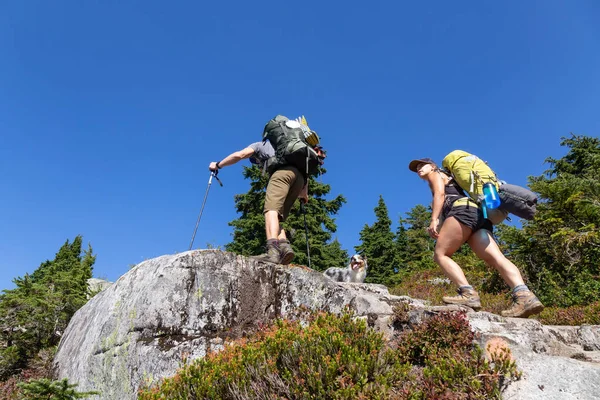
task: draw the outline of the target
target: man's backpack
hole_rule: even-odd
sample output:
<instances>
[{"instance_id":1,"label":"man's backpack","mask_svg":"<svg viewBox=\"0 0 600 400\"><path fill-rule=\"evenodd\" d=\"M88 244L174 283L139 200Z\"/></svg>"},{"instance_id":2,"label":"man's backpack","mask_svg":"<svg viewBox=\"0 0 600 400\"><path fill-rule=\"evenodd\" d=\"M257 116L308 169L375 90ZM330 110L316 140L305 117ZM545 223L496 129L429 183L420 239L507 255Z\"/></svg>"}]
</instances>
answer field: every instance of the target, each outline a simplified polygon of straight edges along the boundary
<instances>
[{"instance_id":1,"label":"man's backpack","mask_svg":"<svg viewBox=\"0 0 600 400\"><path fill-rule=\"evenodd\" d=\"M454 179L462 189L466 191L473 200L480 204L483 198L483 185L489 182L496 186L501 202L498 209L507 213L511 213L521 218L532 220L536 211L537 197L534 193L527 189L516 185L508 184L499 180L493 170L482 160L476 156L467 152L460 150L455 150L448 154L442 161L442 167L451 174Z\"/></svg>"},{"instance_id":2,"label":"man's backpack","mask_svg":"<svg viewBox=\"0 0 600 400\"><path fill-rule=\"evenodd\" d=\"M269 140L275 151L275 156L273 160L269 160L267 167L267 171L271 173L284 166L295 166L304 176L315 175L318 173L318 167L322 164L322 160L313 147L318 144L318 137L314 131L310 131L306 124L306 120L302 117L302 123L295 120L290 120L284 116L278 115L266 124L263 133L263 141Z\"/></svg>"}]
</instances>

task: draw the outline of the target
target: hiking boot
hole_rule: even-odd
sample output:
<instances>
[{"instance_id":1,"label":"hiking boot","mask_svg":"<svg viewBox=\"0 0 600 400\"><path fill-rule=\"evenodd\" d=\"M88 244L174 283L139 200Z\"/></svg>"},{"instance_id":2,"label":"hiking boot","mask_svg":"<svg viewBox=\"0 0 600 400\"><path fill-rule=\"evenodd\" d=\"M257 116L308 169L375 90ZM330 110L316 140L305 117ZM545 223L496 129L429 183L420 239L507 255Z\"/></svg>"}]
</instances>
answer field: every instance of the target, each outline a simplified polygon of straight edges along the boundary
<instances>
[{"instance_id":1,"label":"hiking boot","mask_svg":"<svg viewBox=\"0 0 600 400\"><path fill-rule=\"evenodd\" d=\"M278 264L281 262L281 251L279 247L276 243L267 243L266 249L266 253L259 255L249 257L257 261L268 262Z\"/></svg>"},{"instance_id":2,"label":"hiking boot","mask_svg":"<svg viewBox=\"0 0 600 400\"><path fill-rule=\"evenodd\" d=\"M461 305L469 307L476 311L481 308L480 298L477 292L473 289L464 288L460 288L457 290L458 296L443 296L443 302L449 304Z\"/></svg>"},{"instance_id":3,"label":"hiking boot","mask_svg":"<svg viewBox=\"0 0 600 400\"><path fill-rule=\"evenodd\" d=\"M543 304L539 300L534 294L534 293L528 290L523 290L512 294L513 302L512 306L508 309L501 312L501 315L505 317L511 317L526 318L532 315L540 313L544 308Z\"/></svg>"},{"instance_id":4,"label":"hiking boot","mask_svg":"<svg viewBox=\"0 0 600 400\"><path fill-rule=\"evenodd\" d=\"M280 240L279 242L279 246L281 254L281 257L280 264L286 265L290 263L293 259L295 255L293 251L292 247L289 241L287 240Z\"/></svg>"}]
</instances>

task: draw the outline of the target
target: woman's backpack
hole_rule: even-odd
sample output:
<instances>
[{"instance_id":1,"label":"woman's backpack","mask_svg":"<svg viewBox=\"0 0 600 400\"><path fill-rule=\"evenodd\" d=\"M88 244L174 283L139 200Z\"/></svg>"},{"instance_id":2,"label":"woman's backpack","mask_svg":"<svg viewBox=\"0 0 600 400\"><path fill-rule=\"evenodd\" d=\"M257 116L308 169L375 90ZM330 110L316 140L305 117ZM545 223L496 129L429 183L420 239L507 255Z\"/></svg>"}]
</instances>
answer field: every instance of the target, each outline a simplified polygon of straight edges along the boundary
<instances>
[{"instance_id":1,"label":"woman's backpack","mask_svg":"<svg viewBox=\"0 0 600 400\"><path fill-rule=\"evenodd\" d=\"M291 120L284 116L278 115L266 124L263 133L263 141L269 140L275 151L275 155L274 159L269 161L267 171L271 173L284 166L290 165L296 167L304 176L315 175L318 173L318 167L322 164L322 160L313 147L320 143L315 131L310 131L303 116L301 121Z\"/></svg>"},{"instance_id":2,"label":"woman's backpack","mask_svg":"<svg viewBox=\"0 0 600 400\"><path fill-rule=\"evenodd\" d=\"M461 188L466 191L473 200L480 204L483 198L483 185L489 182L496 186L501 202L498 209L528 220L532 220L536 211L537 200L537 196L528 189L515 185L508 184L499 180L493 170L482 160L477 156L461 150L455 150L448 154L442 161L442 167L448 171Z\"/></svg>"}]
</instances>

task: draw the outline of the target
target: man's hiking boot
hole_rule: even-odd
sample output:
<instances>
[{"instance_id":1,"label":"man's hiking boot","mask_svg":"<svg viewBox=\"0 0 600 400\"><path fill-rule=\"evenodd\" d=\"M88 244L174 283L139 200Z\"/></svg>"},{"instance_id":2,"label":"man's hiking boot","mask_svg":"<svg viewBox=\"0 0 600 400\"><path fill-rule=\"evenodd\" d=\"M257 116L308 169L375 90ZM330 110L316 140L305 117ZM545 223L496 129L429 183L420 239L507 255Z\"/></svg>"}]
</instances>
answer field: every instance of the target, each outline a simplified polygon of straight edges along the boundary
<instances>
[{"instance_id":1,"label":"man's hiking boot","mask_svg":"<svg viewBox=\"0 0 600 400\"><path fill-rule=\"evenodd\" d=\"M461 305L469 307L476 311L480 309L481 305L480 298L477 292L473 289L464 288L462 289L460 288L457 290L458 294L457 296L443 296L443 302L449 304Z\"/></svg>"},{"instance_id":2,"label":"man's hiking boot","mask_svg":"<svg viewBox=\"0 0 600 400\"><path fill-rule=\"evenodd\" d=\"M290 242L287 240L279 240L279 246L281 253L281 257L280 264L287 265L292 261L295 255L291 246Z\"/></svg>"},{"instance_id":3,"label":"man's hiking boot","mask_svg":"<svg viewBox=\"0 0 600 400\"><path fill-rule=\"evenodd\" d=\"M512 306L508 309L501 312L501 315L505 317L512 317L525 318L540 313L544 308L543 304L539 300L534 294L534 293L528 290L523 290L512 294L513 302Z\"/></svg>"},{"instance_id":4,"label":"man's hiking boot","mask_svg":"<svg viewBox=\"0 0 600 400\"><path fill-rule=\"evenodd\" d=\"M274 263L279 264L281 260L281 251L277 243L267 243L266 249L266 253L259 255L249 257L258 261Z\"/></svg>"}]
</instances>

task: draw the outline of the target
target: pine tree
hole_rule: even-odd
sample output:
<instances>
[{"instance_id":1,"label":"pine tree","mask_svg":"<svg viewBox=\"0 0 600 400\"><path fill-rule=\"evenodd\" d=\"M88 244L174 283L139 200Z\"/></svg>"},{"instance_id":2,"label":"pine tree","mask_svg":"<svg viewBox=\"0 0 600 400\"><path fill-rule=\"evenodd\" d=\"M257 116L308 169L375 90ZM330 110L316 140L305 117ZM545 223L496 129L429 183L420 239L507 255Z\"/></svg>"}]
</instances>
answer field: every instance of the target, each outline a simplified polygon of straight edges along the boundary
<instances>
[{"instance_id":1,"label":"pine tree","mask_svg":"<svg viewBox=\"0 0 600 400\"><path fill-rule=\"evenodd\" d=\"M395 249L394 274L390 279L390 284L393 285L400 283L401 275L407 268L407 264L411 259L411 255L408 250L408 246L409 240L408 231L405 225L407 221L400 217L394 240Z\"/></svg>"},{"instance_id":2,"label":"pine tree","mask_svg":"<svg viewBox=\"0 0 600 400\"><path fill-rule=\"evenodd\" d=\"M396 251L396 246L394 240L394 235L391 229L391 220L389 217L387 207L381 194L378 203L374 210L376 216L376 220L372 226L365 225L360 233L361 244L354 249L367 258L369 269L366 281L372 283L389 284L391 276L395 273Z\"/></svg>"},{"instance_id":3,"label":"pine tree","mask_svg":"<svg viewBox=\"0 0 600 400\"><path fill-rule=\"evenodd\" d=\"M346 201L342 194L329 201L325 197L331 190L331 186L310 178L308 188L310 199L305 206L311 261L312 268L321 271L331 267L342 267L346 265L348 258L347 252L341 248L340 243L336 240L332 240L332 234L336 232L337 228L334 217ZM234 228L233 241L226 245L225 250L244 255L257 255L263 253L266 245L266 239L263 210L266 188L268 179L257 166L244 167L244 177L251 180L248 193L236 195L234 199L237 212L242 215L228 224ZM293 262L299 264L308 265L304 216L297 201L293 206L287 221L282 225L286 232L296 255ZM321 169L321 176L326 173L326 169Z\"/></svg>"},{"instance_id":4,"label":"pine tree","mask_svg":"<svg viewBox=\"0 0 600 400\"><path fill-rule=\"evenodd\" d=\"M82 238L78 235L72 243L67 240L57 253L55 259L43 262L32 274L13 279L16 289L4 290L0 297L0 341L7 344L6 349L0 349L0 375L6 376L21 368L40 350L57 344L71 317L87 300L88 290L87 281L92 275L92 267L95 261L91 246L82 253ZM3 364L8 360L8 364Z\"/></svg>"},{"instance_id":5,"label":"pine tree","mask_svg":"<svg viewBox=\"0 0 600 400\"><path fill-rule=\"evenodd\" d=\"M600 286L600 139L596 137L578 136L573 135L569 138L562 138L561 144L569 149L567 154L559 159L549 158L545 161L550 164L550 168L541 176L529 178L529 187L539 195L538 211L533 221L524 222L523 229L512 227L503 227L498 233L511 259L521 267L528 279L528 283L545 304L565 306L590 303L597 300Z\"/></svg>"},{"instance_id":6,"label":"pine tree","mask_svg":"<svg viewBox=\"0 0 600 400\"><path fill-rule=\"evenodd\" d=\"M419 204L413 207L410 211L406 213L407 219L401 219L401 224L405 224L409 227L406 230L405 248L404 252L407 256L404 269L408 270L422 270L436 267L433 261L433 251L435 247L435 243L429 236L427 232L427 227L429 226L431 218L431 212L428 207Z\"/></svg>"},{"instance_id":7,"label":"pine tree","mask_svg":"<svg viewBox=\"0 0 600 400\"><path fill-rule=\"evenodd\" d=\"M18 384L22 392L22 398L30 400L46 400L50 399L59 400L69 400L90 398L89 396L101 394L96 391L83 392L79 392L75 389L79 384L70 384L66 378L59 381L54 381L44 378L27 381L29 382Z\"/></svg>"}]
</instances>

